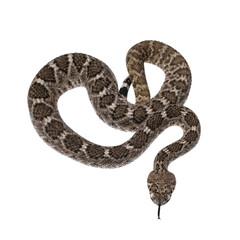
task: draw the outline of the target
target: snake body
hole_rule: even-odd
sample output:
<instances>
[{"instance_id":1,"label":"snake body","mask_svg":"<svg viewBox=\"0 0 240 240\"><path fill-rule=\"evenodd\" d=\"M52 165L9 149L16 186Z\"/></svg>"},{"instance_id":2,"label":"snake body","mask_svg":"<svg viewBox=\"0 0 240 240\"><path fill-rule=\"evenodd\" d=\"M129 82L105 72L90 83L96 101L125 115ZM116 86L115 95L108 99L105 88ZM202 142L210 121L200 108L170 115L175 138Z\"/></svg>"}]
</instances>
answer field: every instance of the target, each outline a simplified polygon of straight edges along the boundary
<instances>
[{"instance_id":1,"label":"snake body","mask_svg":"<svg viewBox=\"0 0 240 240\"><path fill-rule=\"evenodd\" d=\"M28 102L31 119L35 128L42 139L52 147L61 153L85 164L97 167L112 168L118 167L128 164L141 155L156 137L164 130L170 126L175 125L180 126L183 130L183 136L177 141L162 149L155 158L154 167L147 180L151 198L153 202L160 206L168 202L175 187L176 182L174 174L168 171L168 167L171 162L193 148L198 142L200 135L200 123L193 111L183 105L189 93L191 82L191 73L188 65L184 58L173 48L163 43L155 41L144 41L137 44L130 49L126 59L129 75L119 92L117 83L114 75L107 65L92 56L80 53L65 54L52 60L39 71L31 84L28 95ZM86 88L91 102L98 116L105 122L111 126L123 130L136 132L129 140L118 146L102 146L92 143L75 132L63 121L58 111L57 102L60 96L66 91L79 86ZM151 100L144 70L144 62L152 63L161 68L165 74L165 80L159 92ZM134 89L136 98L136 104L128 103L126 96L131 83Z\"/></svg>"}]
</instances>

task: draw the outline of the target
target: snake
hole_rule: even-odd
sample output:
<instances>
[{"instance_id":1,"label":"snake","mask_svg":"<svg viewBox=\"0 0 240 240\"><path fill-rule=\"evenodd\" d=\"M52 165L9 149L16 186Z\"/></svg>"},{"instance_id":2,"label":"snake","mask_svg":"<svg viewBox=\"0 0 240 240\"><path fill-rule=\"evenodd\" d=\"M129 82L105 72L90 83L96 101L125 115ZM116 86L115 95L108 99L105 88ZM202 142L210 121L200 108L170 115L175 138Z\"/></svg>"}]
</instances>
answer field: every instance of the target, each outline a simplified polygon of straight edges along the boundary
<instances>
[{"instance_id":1,"label":"snake","mask_svg":"<svg viewBox=\"0 0 240 240\"><path fill-rule=\"evenodd\" d=\"M183 134L181 138L160 150L154 159L153 168L147 179L147 183L151 200L158 205L158 219L159 217L160 207L169 201L176 185L176 179L174 174L168 170L169 163L191 150L197 143L200 137L200 122L195 113L184 105L189 93L192 80L190 68L183 56L173 48L162 42L151 40L147 40L138 43L129 49L126 58L128 76L124 81L122 87L118 91L118 84L112 71L105 63L92 56L82 53L75 53L65 54L55 58L42 67L33 80L28 91L28 104L31 120L38 134L46 143L59 152L86 165L105 168L114 168L123 166L133 161L142 154L160 133L171 126L178 126L182 128ZM131 138L122 144L115 146L104 146L96 144L86 139L74 131L64 122L59 113L57 104L60 96L67 91L77 87L85 87L92 105L100 119L110 126L121 130L134 132ZM165 77L163 84L157 94L151 98L145 72L144 63L153 64L163 70ZM135 105L127 100L128 90L132 84L136 99Z\"/></svg>"}]
</instances>

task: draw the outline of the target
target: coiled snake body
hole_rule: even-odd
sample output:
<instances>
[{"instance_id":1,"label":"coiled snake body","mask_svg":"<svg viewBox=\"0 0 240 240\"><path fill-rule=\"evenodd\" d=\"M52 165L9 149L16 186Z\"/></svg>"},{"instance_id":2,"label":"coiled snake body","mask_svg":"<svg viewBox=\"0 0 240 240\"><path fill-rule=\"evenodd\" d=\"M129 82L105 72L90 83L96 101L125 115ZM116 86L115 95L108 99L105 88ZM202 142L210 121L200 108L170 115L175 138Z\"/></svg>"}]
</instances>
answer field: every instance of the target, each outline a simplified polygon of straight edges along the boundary
<instances>
[{"instance_id":1,"label":"coiled snake body","mask_svg":"<svg viewBox=\"0 0 240 240\"><path fill-rule=\"evenodd\" d=\"M129 163L139 156L162 131L168 127L174 125L180 126L183 130L182 138L161 150L155 158L153 171L148 176L148 186L151 198L159 207L169 201L176 184L175 176L167 170L169 164L178 157L189 151L197 144L200 134L200 124L196 115L183 105L189 93L191 82L191 75L189 67L184 58L175 50L166 44L155 41L143 41L132 47L127 54L127 65L129 76L124 82L123 86L118 93L118 87L115 77L106 64L91 56L80 53L67 54L56 58L43 67L38 73L31 84L28 95L28 103L31 117L33 124L41 138L56 150L68 156L85 164L97 167L115 168ZM135 131L134 135L127 141L121 145L108 147L95 144L82 137L71 129L62 119L58 111L57 102L60 96L66 91L79 86L83 86L87 89L90 100L99 117L110 126L124 130ZM165 72L165 80L159 92L151 100L144 70L144 62L155 64ZM136 104L129 103L126 98L128 89L132 82L136 98Z\"/></svg>"}]
</instances>

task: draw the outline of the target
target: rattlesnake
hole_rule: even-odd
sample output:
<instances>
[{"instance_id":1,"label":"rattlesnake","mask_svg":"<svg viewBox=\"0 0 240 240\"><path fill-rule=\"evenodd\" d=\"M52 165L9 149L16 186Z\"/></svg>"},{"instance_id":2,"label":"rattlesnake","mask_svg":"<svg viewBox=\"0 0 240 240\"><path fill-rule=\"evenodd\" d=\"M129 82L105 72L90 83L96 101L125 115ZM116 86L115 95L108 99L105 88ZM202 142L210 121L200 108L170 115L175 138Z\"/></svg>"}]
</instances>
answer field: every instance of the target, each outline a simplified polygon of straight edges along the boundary
<instances>
[{"instance_id":1,"label":"rattlesnake","mask_svg":"<svg viewBox=\"0 0 240 240\"><path fill-rule=\"evenodd\" d=\"M200 124L196 115L189 109L183 106L189 92L191 84L191 73L188 65L184 58L173 48L163 43L155 41L144 41L137 44L130 49L126 59L129 75L119 92L115 77L106 64L91 56L80 53L65 54L52 60L40 70L32 82L28 94L28 102L30 114L33 124L42 139L59 152L83 163L97 167L112 168L119 167L129 163L139 156L161 132L171 125L179 125L183 130L183 135L181 139L169 145L160 151L154 159L154 170L150 173L147 181L151 199L159 207L169 201L176 184L175 176L167 170L169 164L175 159L193 148L197 143L200 136ZM87 89L90 100L99 117L105 122L111 126L122 130L135 131L134 135L122 145L105 147L93 143L85 139L75 132L62 120L57 107L57 102L60 96L66 91L79 86L83 86ZM144 62L155 64L165 72L165 80L159 92L151 100L144 70ZM132 104L127 101L127 92L132 82L136 98L136 104Z\"/></svg>"}]
</instances>

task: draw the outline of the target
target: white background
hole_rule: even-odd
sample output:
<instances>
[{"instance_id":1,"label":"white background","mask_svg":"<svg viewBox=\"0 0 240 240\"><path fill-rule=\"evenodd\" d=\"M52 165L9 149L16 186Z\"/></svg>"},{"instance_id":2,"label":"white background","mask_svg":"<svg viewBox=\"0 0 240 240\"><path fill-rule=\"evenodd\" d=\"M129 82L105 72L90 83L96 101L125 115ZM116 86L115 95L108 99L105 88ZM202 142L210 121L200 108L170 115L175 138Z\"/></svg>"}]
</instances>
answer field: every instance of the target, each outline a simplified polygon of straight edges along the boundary
<instances>
[{"instance_id":1,"label":"white background","mask_svg":"<svg viewBox=\"0 0 240 240\"><path fill-rule=\"evenodd\" d=\"M1 35L0 54L1 77L0 96L1 109L0 194L0 240L19 239L49 240L58 239L165 239L240 239L239 227L240 201L239 185L240 181L239 169L240 165L239 142L240 127L239 118L239 80L240 48L239 25L240 21L238 1L203 1L155 1L151 0L143 1L72 1L40 1L1 1L0 12ZM153 159L160 149L181 137L182 130L174 126L160 135L144 154L131 164L118 169L99 169L86 166L59 154L44 143L33 128L29 115L27 104L27 92L32 79L42 66L52 59L64 53L81 52L95 56L105 62L115 74L119 85L127 75L125 56L130 47L142 40L156 40L165 42L179 51L186 58L192 71L193 81L189 97L185 105L193 110L198 116L201 122L202 130L200 141L196 148L173 163L170 168L177 178L177 186L169 203L162 207L161 221L157 220L157 207L150 199L146 183L147 177L153 166ZM104 145L117 145L127 140L133 133L122 132L111 128L99 120L91 106L85 89L75 89L61 96L59 107L64 120L81 135L96 143ZM163 72L156 67L147 65L146 70L152 96L159 90L164 78ZM132 91L130 101L134 101Z\"/></svg>"}]
</instances>

